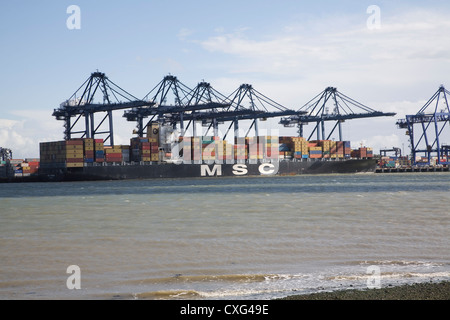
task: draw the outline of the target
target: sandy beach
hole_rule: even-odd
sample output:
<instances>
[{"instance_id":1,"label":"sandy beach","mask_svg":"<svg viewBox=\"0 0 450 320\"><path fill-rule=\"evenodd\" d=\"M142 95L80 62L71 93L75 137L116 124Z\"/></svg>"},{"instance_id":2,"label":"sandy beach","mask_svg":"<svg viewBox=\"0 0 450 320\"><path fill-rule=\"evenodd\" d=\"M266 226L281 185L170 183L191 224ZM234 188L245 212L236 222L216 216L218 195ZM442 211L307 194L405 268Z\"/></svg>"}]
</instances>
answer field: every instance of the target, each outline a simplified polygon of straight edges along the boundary
<instances>
[{"instance_id":1,"label":"sandy beach","mask_svg":"<svg viewBox=\"0 0 450 320\"><path fill-rule=\"evenodd\" d=\"M295 295L284 298L279 300L450 300L450 282L444 281L446 282L430 282L410 285L392 286L379 289L355 290L346 290L331 292L325 292L313 294Z\"/></svg>"}]
</instances>

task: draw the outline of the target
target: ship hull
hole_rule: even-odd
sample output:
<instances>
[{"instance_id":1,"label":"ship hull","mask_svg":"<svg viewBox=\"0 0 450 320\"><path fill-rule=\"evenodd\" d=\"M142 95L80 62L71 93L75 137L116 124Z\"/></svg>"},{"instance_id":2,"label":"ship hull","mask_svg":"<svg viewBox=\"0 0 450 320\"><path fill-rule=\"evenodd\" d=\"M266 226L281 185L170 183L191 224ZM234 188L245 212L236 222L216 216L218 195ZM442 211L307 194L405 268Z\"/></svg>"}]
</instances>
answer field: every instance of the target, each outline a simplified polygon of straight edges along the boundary
<instances>
[{"instance_id":1,"label":"ship hull","mask_svg":"<svg viewBox=\"0 0 450 320\"><path fill-rule=\"evenodd\" d=\"M245 163L223 164L219 163L201 164L178 164L170 163L141 165L137 164L133 165L120 165L86 166L82 168L71 168L64 170L42 170L40 176L42 180L69 181L112 180L145 179L182 178L234 177L241 176L290 176L306 174L341 174L371 172L375 172L377 162L373 159L361 159L357 160L333 161L283 161L272 163Z\"/></svg>"}]
</instances>

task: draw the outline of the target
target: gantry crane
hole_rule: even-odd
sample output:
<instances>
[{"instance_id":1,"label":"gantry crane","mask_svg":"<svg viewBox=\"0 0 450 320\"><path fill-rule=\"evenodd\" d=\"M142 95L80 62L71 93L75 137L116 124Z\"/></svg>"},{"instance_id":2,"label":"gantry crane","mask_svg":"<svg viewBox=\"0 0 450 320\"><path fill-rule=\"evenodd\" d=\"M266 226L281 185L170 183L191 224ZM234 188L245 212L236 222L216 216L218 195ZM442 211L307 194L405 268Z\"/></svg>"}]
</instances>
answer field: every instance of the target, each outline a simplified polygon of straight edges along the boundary
<instances>
[{"instance_id":1,"label":"gantry crane","mask_svg":"<svg viewBox=\"0 0 450 320\"><path fill-rule=\"evenodd\" d=\"M387 153L394 153L396 158L401 157L402 157L402 152L400 148L394 147L390 149L384 149L380 150L380 155L386 157L387 155Z\"/></svg>"},{"instance_id":2,"label":"gantry crane","mask_svg":"<svg viewBox=\"0 0 450 320\"><path fill-rule=\"evenodd\" d=\"M254 127L255 136L259 136L258 120L266 120L269 118L273 118L287 116L300 116L307 113L301 110L297 111L289 109L269 98L260 92L253 88L253 86L249 84L243 84L227 98L231 101L231 105L228 111L236 113L235 118L228 118L226 119L232 122L225 135L226 136L233 125L234 127L235 137L238 137L239 131L239 120L253 120L247 132L246 136L248 136L250 130ZM244 112L244 115L240 116L238 112ZM247 102L248 106L245 105Z\"/></svg>"},{"instance_id":3,"label":"gantry crane","mask_svg":"<svg viewBox=\"0 0 450 320\"><path fill-rule=\"evenodd\" d=\"M421 164L431 165L431 158L434 154L437 158L437 164L449 164L448 153L449 155L450 129L450 109L447 97L450 93L442 84L438 90L419 111L416 115L407 115L405 119L401 119L396 122L399 129L407 129L406 133L410 138L412 162L416 165ZM427 161L417 161L417 154L423 153ZM416 124L419 128L416 131Z\"/></svg>"},{"instance_id":4,"label":"gantry crane","mask_svg":"<svg viewBox=\"0 0 450 320\"><path fill-rule=\"evenodd\" d=\"M105 142L109 140L110 144L114 146L113 118L112 111L149 106L149 102L144 101L137 98L121 88L106 77L105 74L97 71L92 74L70 98L61 104L59 108L54 110L53 115L58 120L64 121L64 139L69 140L75 135L81 135L81 138L96 138L94 136L108 134L104 140ZM84 117L84 126L83 130L75 131L76 126L82 117ZM105 114L102 119L97 125L94 116L97 113ZM109 128L105 131L101 131L103 123L108 119ZM74 116L77 119L72 123Z\"/></svg>"},{"instance_id":5,"label":"gantry crane","mask_svg":"<svg viewBox=\"0 0 450 320\"><path fill-rule=\"evenodd\" d=\"M195 113L200 110L208 110L208 112L213 112L217 109L224 109L230 105L216 98L220 95L217 91L213 90L209 83L203 82L199 83L195 89L191 89L178 80L175 76L170 75L165 77L162 81L145 96L142 100L147 101L149 105L145 107L137 107L124 112L124 117L129 121L137 121L137 134L142 137L145 130L151 122L156 121L162 124L168 123L175 127L179 122L182 137L192 121L195 121ZM168 101L170 92L173 96L174 100L172 104ZM184 120L190 120L187 128L184 127ZM144 119L151 117L145 126ZM193 128L195 136L195 123Z\"/></svg>"},{"instance_id":6,"label":"gantry crane","mask_svg":"<svg viewBox=\"0 0 450 320\"><path fill-rule=\"evenodd\" d=\"M125 110L123 116L129 121L137 121L137 134L142 137L149 124L156 120L163 125L169 124L174 127L180 125L182 136L192 123L195 137L195 121L201 121L202 125L214 128L214 135L218 135L218 123L231 122L223 138L225 139L230 130L234 126L235 137L239 137L239 122L243 120L252 120L251 124L246 135L246 137L253 128L257 137L259 135L258 120L281 117L280 123L286 126L298 125L299 133L303 137L303 125L310 123L317 123L308 141L316 131L318 140L328 139L339 126L339 137L342 141L342 134L341 123L348 119L388 116L396 114L376 111L338 92L336 88L329 87L324 91L298 110L291 110L276 102L254 89L252 85L246 84L242 85L230 95L226 96L213 89L209 83L203 81L198 84L195 89L191 89L182 83L174 76L170 75L166 77L141 100L121 88L108 79L105 74L97 71L92 74L71 97L54 110L53 115L59 120L63 120L65 128L64 136L67 141L77 134L84 138L92 138L102 134L108 134L105 141L109 140L111 145L114 145L114 140L112 114L114 110ZM325 121L337 121L330 134L325 136ZM84 116L84 130L75 131L75 127ZM97 125L93 116L97 113L105 113L102 119ZM105 131L100 131L105 120L109 120L109 128ZM173 103L168 103L169 93L173 94L174 99ZM326 103L333 102L333 108L331 114ZM150 117L149 121L144 126L144 119ZM189 121L187 127L183 126L185 121ZM100 95L100 101L96 100Z\"/></svg>"},{"instance_id":7,"label":"gantry crane","mask_svg":"<svg viewBox=\"0 0 450 320\"><path fill-rule=\"evenodd\" d=\"M218 123L231 122L223 138L224 140L234 125L234 137L239 138L239 122L245 120L251 120L252 122L247 132L246 137L254 127L255 136L259 136L258 123L258 119L263 119L293 115L305 114L300 112L289 109L274 101L256 90L249 84L243 84L227 97L216 92L215 96L220 98L223 105L228 106L220 111L216 110L199 112L183 115L185 120L196 120L201 121L204 126L214 127L216 136ZM181 121L179 117L174 121Z\"/></svg>"},{"instance_id":8,"label":"gantry crane","mask_svg":"<svg viewBox=\"0 0 450 320\"><path fill-rule=\"evenodd\" d=\"M232 122L223 138L225 139L230 129L234 125L236 138L239 130L239 120L253 120L249 132L254 126L256 135L258 135L257 120L291 115L297 115L307 113L287 109L254 89L250 84L243 84L228 97L215 90L209 83L202 81L192 90L178 80L174 75L167 76L142 99L152 104L148 107L138 108L123 112L128 121L138 121L138 134L142 135L146 127L157 118L160 123L169 123L173 126L180 124L181 136L192 124L193 128L193 135L197 136L195 122L199 121L204 126L214 130L214 135L218 136L218 124L226 122ZM167 99L169 91L173 93L174 103L167 106ZM147 125L143 125L143 119L152 116ZM188 121L188 126L184 126L184 121ZM248 106L243 105L248 102ZM273 109L278 111L269 111Z\"/></svg>"},{"instance_id":9,"label":"gantry crane","mask_svg":"<svg viewBox=\"0 0 450 320\"><path fill-rule=\"evenodd\" d=\"M0 157L1 161L9 162L12 158L12 151L9 149L0 147Z\"/></svg>"},{"instance_id":10,"label":"gantry crane","mask_svg":"<svg viewBox=\"0 0 450 320\"><path fill-rule=\"evenodd\" d=\"M298 135L304 137L303 126L311 123L315 123L315 127L307 140L311 140L315 133L318 140L329 140L337 128L339 132L339 141L343 141L342 123L349 119L355 119L390 116L395 116L395 113L386 113L378 111L368 107L361 103L354 100L343 94L333 87L328 87L298 110L305 111L307 115L293 116L281 119L280 124L289 127L298 126ZM326 133L325 122L335 122L334 126L328 134Z\"/></svg>"}]
</instances>

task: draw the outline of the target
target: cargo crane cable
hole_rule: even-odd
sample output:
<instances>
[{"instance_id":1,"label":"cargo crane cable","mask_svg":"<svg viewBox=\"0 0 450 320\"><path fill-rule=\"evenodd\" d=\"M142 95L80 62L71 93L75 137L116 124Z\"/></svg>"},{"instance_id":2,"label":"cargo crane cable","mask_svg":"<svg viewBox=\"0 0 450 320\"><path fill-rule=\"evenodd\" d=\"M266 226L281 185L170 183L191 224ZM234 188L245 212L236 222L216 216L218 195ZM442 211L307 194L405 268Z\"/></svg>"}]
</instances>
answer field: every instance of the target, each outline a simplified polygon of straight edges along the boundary
<instances>
[{"instance_id":1,"label":"cargo crane cable","mask_svg":"<svg viewBox=\"0 0 450 320\"><path fill-rule=\"evenodd\" d=\"M177 77L169 75L162 79L143 99L149 101L153 103L158 104L158 106L165 106L168 97L169 91L173 93L175 97L174 102L174 106L182 107L188 104L189 99L189 95L192 90L177 79Z\"/></svg>"},{"instance_id":2,"label":"cargo crane cable","mask_svg":"<svg viewBox=\"0 0 450 320\"><path fill-rule=\"evenodd\" d=\"M162 124L169 123L175 127L178 121L182 131L187 130L191 122L184 129L184 118L191 115L191 121L195 121L195 114L200 110L206 110L212 114L218 109L228 107L229 103L222 101L225 97L211 87L210 84L203 81L198 84L196 88L192 89L180 82L175 76L168 75L142 99L150 101L157 107L145 108L138 108L124 113L124 117L129 121L134 121L138 120L142 125L138 123L138 134L142 135L144 130L148 127L150 123L153 119L145 125L142 123L143 119L149 116L158 117L158 121ZM169 92L173 93L175 97L175 105L166 105L165 101L167 101Z\"/></svg>"},{"instance_id":3,"label":"cargo crane cable","mask_svg":"<svg viewBox=\"0 0 450 320\"><path fill-rule=\"evenodd\" d=\"M325 112L326 105L330 98L332 98L335 105L335 109L338 109L333 113L339 115L339 114L354 115L359 114L353 110L352 106L358 108L362 110L368 114L375 114L379 112L339 92L336 88L329 87L306 104L298 110L308 111L308 117L317 116L324 116L328 114ZM319 106L323 99L323 103L319 108ZM316 109L318 109L316 113Z\"/></svg>"},{"instance_id":4,"label":"cargo crane cable","mask_svg":"<svg viewBox=\"0 0 450 320\"><path fill-rule=\"evenodd\" d=\"M202 80L192 91L191 98L188 105L197 105L203 103L210 103L229 104L231 103L228 98L216 90L208 83ZM216 112L216 109L211 109L212 112Z\"/></svg>"},{"instance_id":5,"label":"cargo crane cable","mask_svg":"<svg viewBox=\"0 0 450 320\"><path fill-rule=\"evenodd\" d=\"M157 114L161 122L172 124L174 127L179 122L182 131L187 130L193 121L201 121L203 126L216 129L219 123L224 123L226 120L231 122L230 128L240 120L255 120L261 118L277 117L304 113L287 109L254 89L251 85L246 84L242 85L228 97L213 89L210 84L204 81L200 82L190 93L188 87L182 84L173 76L168 76L153 89L143 100L147 100L156 91L161 97L160 99L155 98L150 101L157 103L164 101L167 96L169 85L178 86L182 89L174 92L179 97L175 99L177 106L167 106L161 105L157 108L140 108L125 112L124 115L129 121L136 121L148 116ZM264 104L269 104L279 110L275 112L271 112ZM243 102L246 97L250 100L250 108L243 106ZM145 127L148 127L143 125L138 125L138 132L142 134ZM188 125L184 129L183 121L189 121ZM183 99L178 94L185 91ZM189 97L187 104L184 97Z\"/></svg>"},{"instance_id":6,"label":"cargo crane cable","mask_svg":"<svg viewBox=\"0 0 450 320\"><path fill-rule=\"evenodd\" d=\"M245 97L249 98L250 104L250 109L256 111L261 111L270 112L266 105L274 108L279 111L288 111L289 109L269 98L260 92L253 88L253 86L249 84L243 84L226 98L229 101L231 101L232 105L229 109L240 110L244 110L248 109L241 105ZM258 109L258 105L260 106Z\"/></svg>"},{"instance_id":7,"label":"cargo crane cable","mask_svg":"<svg viewBox=\"0 0 450 320\"><path fill-rule=\"evenodd\" d=\"M110 80L102 73L96 72L91 75L83 84L63 105L69 107L69 111L80 112L76 108L88 109L90 105L92 109L98 108L99 104L94 104L94 100L98 89L102 92L103 103L101 104L108 105L114 103L119 103L123 102L116 96L118 95L129 102L138 101L140 100ZM116 101L117 102L110 102L109 93L113 95ZM79 98L77 98L77 93L84 87L83 92ZM74 106L69 105L71 101L79 102Z\"/></svg>"},{"instance_id":8,"label":"cargo crane cable","mask_svg":"<svg viewBox=\"0 0 450 320\"><path fill-rule=\"evenodd\" d=\"M386 113L375 110L355 100L340 92L335 87L328 87L310 100L298 110L306 112L306 115L296 115L280 119L280 123L286 127L291 127L297 124L299 136L303 136L303 126L312 123L317 123L308 139L309 141L316 132L317 134L317 140L329 140L336 129L339 129L339 140L343 141L341 124L346 120L364 118L387 116L394 116L396 113ZM325 121L335 121L336 123L328 135L325 132ZM328 103L333 103L333 112L329 113Z\"/></svg>"},{"instance_id":9,"label":"cargo crane cable","mask_svg":"<svg viewBox=\"0 0 450 320\"><path fill-rule=\"evenodd\" d=\"M233 112L242 112L247 113L244 117L236 116L235 119L231 119L231 123L224 137L225 138L233 125L234 125L235 134L237 134L239 127L239 120L252 120L252 123L246 136L250 133L250 129L254 128L256 137L258 134L258 119L265 119L293 115L306 114L302 111L295 111L287 108L276 102L260 92L253 88L253 86L249 84L242 84L241 86L228 96L228 100L231 101L231 107L226 111ZM249 107L244 106L244 99L249 103ZM277 111L270 111L275 110Z\"/></svg>"},{"instance_id":10,"label":"cargo crane cable","mask_svg":"<svg viewBox=\"0 0 450 320\"><path fill-rule=\"evenodd\" d=\"M203 80L194 88L189 102L189 106L202 105L206 107L208 106L212 107L210 109L206 108L202 108L204 114L205 113L211 115L210 119L203 118L197 119L203 122L201 126L208 127L206 134L208 134L210 129L213 128L214 130L214 136L218 136L218 131L219 123L223 123L222 119L217 119L217 114L221 112L217 109L221 108L223 110L231 106L231 102L222 94L216 90L208 83ZM180 118L180 124L183 135L184 135L184 125ZM186 129L188 128L195 119L190 120ZM191 114L198 114L197 110L193 110Z\"/></svg>"}]
</instances>

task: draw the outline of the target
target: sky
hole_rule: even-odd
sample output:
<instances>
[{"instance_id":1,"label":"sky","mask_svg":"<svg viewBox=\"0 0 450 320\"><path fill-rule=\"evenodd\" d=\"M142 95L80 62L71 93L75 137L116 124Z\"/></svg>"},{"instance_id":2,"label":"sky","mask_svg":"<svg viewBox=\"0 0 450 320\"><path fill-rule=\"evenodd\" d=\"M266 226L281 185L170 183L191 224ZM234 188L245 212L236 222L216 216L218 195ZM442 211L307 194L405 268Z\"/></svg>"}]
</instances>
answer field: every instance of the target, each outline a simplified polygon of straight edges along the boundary
<instances>
[{"instance_id":1,"label":"sky","mask_svg":"<svg viewBox=\"0 0 450 320\"><path fill-rule=\"evenodd\" d=\"M216 90L227 96L245 83L289 109L297 110L327 87L335 87L342 93L375 110L398 113L395 117L374 118L351 120L343 124L344 140L351 141L353 149L363 145L374 148L375 152L384 148L399 147L409 154L409 142L404 130L397 129L396 121L417 112L438 89L440 85L449 85L450 63L450 1L302 1L294 0L164 1L146 0L118 1L49 0L33 1L1 1L0 8L0 98L0 146L12 149L14 159L39 157L39 142L63 140L63 122L52 117L53 110L70 97L94 71L102 71L112 82L141 99L167 75L174 75L184 84L193 89L200 81L207 81ZM114 112L115 144L128 144L136 124L123 118L123 111ZM285 128L278 124L278 118L259 124L260 132L276 130L282 135L297 135L295 128ZM76 20L68 8L74 4L81 10ZM315 127L311 124L305 127L306 134Z\"/></svg>"}]
</instances>

